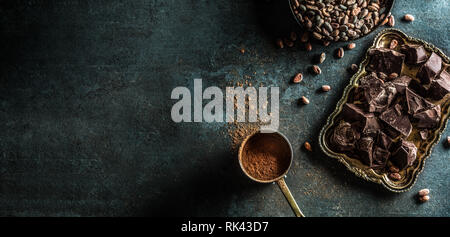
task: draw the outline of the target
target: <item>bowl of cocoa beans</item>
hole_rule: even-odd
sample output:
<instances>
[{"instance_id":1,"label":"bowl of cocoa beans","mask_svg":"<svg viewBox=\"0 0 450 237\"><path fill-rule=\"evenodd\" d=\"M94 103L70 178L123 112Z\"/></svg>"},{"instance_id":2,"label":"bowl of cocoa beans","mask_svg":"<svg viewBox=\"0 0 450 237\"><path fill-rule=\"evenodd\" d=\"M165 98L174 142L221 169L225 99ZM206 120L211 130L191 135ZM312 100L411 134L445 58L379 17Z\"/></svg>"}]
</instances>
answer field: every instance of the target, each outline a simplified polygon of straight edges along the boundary
<instances>
[{"instance_id":1,"label":"bowl of cocoa beans","mask_svg":"<svg viewBox=\"0 0 450 237\"><path fill-rule=\"evenodd\" d=\"M345 41L354 40L369 34L378 27L387 23L390 16L390 12L394 4L394 0L288 0L292 12L296 20L304 29L308 30L315 39L323 41Z\"/></svg>"}]
</instances>

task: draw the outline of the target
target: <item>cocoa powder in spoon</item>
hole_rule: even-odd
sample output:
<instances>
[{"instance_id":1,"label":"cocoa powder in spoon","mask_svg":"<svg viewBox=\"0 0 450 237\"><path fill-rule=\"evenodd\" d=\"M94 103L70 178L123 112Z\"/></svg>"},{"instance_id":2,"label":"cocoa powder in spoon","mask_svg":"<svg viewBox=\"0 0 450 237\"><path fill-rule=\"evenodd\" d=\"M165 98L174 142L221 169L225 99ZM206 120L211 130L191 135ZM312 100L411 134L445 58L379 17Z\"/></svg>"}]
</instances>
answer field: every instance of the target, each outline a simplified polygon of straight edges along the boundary
<instances>
[{"instance_id":1,"label":"cocoa powder in spoon","mask_svg":"<svg viewBox=\"0 0 450 237\"><path fill-rule=\"evenodd\" d=\"M290 166L291 156L291 151L288 144L279 134L273 133L258 133L249 139L243 148L241 162L244 169L250 176L258 180L267 181L275 179L284 174Z\"/></svg>"}]
</instances>

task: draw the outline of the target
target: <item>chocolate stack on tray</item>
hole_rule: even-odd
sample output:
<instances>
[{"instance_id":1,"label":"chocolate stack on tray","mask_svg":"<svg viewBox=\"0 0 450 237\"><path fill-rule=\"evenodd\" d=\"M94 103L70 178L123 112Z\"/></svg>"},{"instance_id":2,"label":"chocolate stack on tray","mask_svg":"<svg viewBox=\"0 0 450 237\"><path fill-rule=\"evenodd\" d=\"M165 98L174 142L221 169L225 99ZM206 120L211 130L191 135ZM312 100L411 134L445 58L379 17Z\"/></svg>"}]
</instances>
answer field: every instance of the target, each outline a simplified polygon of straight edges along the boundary
<instances>
[{"instance_id":1,"label":"chocolate stack on tray","mask_svg":"<svg viewBox=\"0 0 450 237\"><path fill-rule=\"evenodd\" d=\"M330 134L329 141L332 148L337 152L346 154L350 157L358 159L364 164L376 170L385 169L388 163L402 170L414 164L416 160L418 149L410 137L413 130L417 130L421 140L426 140L431 132L438 127L441 119L441 104L450 98L450 75L443 66L441 57L433 52L429 56L423 46L419 45L404 45L394 47L398 50L386 48L370 49L368 64L365 68L368 73L359 80L358 87L354 88L349 97L349 102L344 104L339 117L339 121ZM415 79L401 73L405 63L409 67L417 67L418 69Z\"/></svg>"}]
</instances>

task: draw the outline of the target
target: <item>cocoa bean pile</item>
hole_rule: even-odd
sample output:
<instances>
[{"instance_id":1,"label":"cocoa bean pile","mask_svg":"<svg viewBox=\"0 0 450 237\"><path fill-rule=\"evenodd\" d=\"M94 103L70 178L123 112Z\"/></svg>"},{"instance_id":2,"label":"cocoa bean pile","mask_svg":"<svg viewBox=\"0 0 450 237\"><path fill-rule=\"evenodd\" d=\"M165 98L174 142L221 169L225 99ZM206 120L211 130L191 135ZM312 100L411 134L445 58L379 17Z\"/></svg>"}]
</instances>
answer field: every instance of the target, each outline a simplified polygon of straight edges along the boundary
<instances>
[{"instance_id":1,"label":"cocoa bean pile","mask_svg":"<svg viewBox=\"0 0 450 237\"><path fill-rule=\"evenodd\" d=\"M331 41L344 41L353 40L370 33L377 25L386 24L390 14L386 11L387 0L291 0L291 4L294 13L298 20L304 27L312 32L312 36L318 40Z\"/></svg>"}]
</instances>

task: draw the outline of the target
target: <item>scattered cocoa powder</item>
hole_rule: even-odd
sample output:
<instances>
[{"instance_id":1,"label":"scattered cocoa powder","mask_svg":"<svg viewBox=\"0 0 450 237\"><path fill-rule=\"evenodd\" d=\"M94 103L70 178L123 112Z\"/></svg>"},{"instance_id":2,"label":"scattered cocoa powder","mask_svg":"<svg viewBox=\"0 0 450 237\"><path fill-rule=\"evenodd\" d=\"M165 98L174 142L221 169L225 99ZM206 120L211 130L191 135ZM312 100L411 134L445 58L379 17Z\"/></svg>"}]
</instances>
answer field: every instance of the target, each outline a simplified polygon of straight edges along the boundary
<instances>
[{"instance_id":1,"label":"scattered cocoa powder","mask_svg":"<svg viewBox=\"0 0 450 237\"><path fill-rule=\"evenodd\" d=\"M257 122L237 122L236 120L232 122L228 122L227 133L231 140L231 148L233 151L237 151L244 139L260 130L261 126L269 123L264 123L258 120ZM252 86L251 82L247 80L243 82L235 82L231 85L241 87L248 86ZM250 107L248 97L245 97L245 113L248 114ZM268 105L268 101L261 105L264 110ZM234 99L234 109L237 109L237 101L238 100ZM264 86L263 83L260 83L259 86ZM257 115L259 112L257 109Z\"/></svg>"},{"instance_id":2,"label":"scattered cocoa powder","mask_svg":"<svg viewBox=\"0 0 450 237\"><path fill-rule=\"evenodd\" d=\"M232 122L234 123L230 123L228 128L227 131L228 134L231 139L231 145L233 150L237 150L246 137L247 137L257 132L260 128L260 124L258 123L244 123Z\"/></svg>"},{"instance_id":3,"label":"scattered cocoa powder","mask_svg":"<svg viewBox=\"0 0 450 237\"><path fill-rule=\"evenodd\" d=\"M248 140L243 148L241 156L241 163L245 171L252 177L258 180L266 181L275 179L281 176L289 168L291 157L291 151L287 142L277 133L257 133Z\"/></svg>"}]
</instances>

